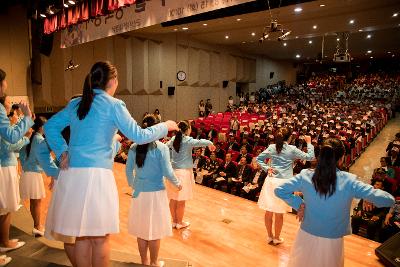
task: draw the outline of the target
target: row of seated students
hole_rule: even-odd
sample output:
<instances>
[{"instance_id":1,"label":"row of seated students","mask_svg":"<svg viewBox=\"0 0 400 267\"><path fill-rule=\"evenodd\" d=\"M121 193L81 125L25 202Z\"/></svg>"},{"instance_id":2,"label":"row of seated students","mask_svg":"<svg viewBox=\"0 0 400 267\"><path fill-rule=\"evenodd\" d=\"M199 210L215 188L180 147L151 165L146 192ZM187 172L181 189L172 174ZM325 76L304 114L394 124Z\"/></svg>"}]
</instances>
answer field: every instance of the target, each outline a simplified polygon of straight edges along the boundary
<instances>
[{"instance_id":1,"label":"row of seated students","mask_svg":"<svg viewBox=\"0 0 400 267\"><path fill-rule=\"evenodd\" d=\"M387 155L380 158L380 167L376 168L373 172L371 183L375 188L384 190L392 194L396 199L396 203L390 208L380 208L374 207L368 211L363 211L363 200L360 200L357 206L354 210L351 222L353 235L354 234L362 235L372 240L383 242L400 231L400 159L399 155L400 145L400 133L397 133L394 140L386 147Z\"/></svg>"}]
</instances>

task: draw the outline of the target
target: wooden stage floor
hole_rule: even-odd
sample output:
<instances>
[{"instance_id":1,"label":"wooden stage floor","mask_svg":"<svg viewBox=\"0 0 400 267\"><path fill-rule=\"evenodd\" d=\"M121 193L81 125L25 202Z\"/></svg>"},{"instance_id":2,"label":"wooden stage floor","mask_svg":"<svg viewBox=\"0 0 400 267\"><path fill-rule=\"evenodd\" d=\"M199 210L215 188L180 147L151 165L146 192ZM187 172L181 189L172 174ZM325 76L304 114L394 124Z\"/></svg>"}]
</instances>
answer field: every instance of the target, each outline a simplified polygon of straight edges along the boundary
<instances>
[{"instance_id":1,"label":"wooden stage floor","mask_svg":"<svg viewBox=\"0 0 400 267\"><path fill-rule=\"evenodd\" d=\"M282 236L285 240L283 244L276 246L266 244L266 231L264 227L264 212L257 207L256 203L206 187L196 185L194 199L187 202L185 218L191 222L191 226L185 230L173 230L173 236L162 240L160 252L160 257L187 260L193 267L208 266L224 267L271 266L283 267L287 265L290 250L299 226L294 215L290 214L285 215ZM119 192L120 206L121 233L112 236L112 250L139 255L135 238L127 233L127 218L131 199L130 195L131 191L126 181L124 172L125 165L116 163L114 169L116 179ZM355 235L345 237L345 267L353 267L382 266L375 255L374 250L380 244ZM48 193L43 206L43 220L45 217L51 193Z\"/></svg>"}]
</instances>

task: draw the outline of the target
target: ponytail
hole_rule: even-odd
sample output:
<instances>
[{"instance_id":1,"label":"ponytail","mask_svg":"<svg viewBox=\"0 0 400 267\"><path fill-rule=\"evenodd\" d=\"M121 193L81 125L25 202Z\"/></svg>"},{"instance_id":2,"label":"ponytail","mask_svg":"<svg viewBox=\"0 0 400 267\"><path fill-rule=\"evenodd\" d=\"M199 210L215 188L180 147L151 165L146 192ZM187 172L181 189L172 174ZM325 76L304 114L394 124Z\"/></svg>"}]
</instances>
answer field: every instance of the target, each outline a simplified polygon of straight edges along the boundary
<instances>
[{"instance_id":1,"label":"ponytail","mask_svg":"<svg viewBox=\"0 0 400 267\"><path fill-rule=\"evenodd\" d=\"M323 144L319 152L319 156L317 166L313 175L312 180L315 189L319 194L321 196L329 197L335 193L336 189L336 183L337 179L336 172L337 164L344 154L345 149L343 144L340 140L333 138L328 138Z\"/></svg>"},{"instance_id":2,"label":"ponytail","mask_svg":"<svg viewBox=\"0 0 400 267\"><path fill-rule=\"evenodd\" d=\"M40 116L36 118L35 117L34 124L32 127L33 132L30 138L30 141L28 145L27 143L26 150L26 157L28 158L30 154L31 150L31 147L33 140L34 137L39 130L45 123L47 121L45 117Z\"/></svg>"},{"instance_id":3,"label":"ponytail","mask_svg":"<svg viewBox=\"0 0 400 267\"><path fill-rule=\"evenodd\" d=\"M94 92L92 86L91 80L92 78L92 74L90 73L86 76L85 80L81 100L78 107L77 114L80 120L83 120L89 112L94 98Z\"/></svg>"},{"instance_id":4,"label":"ponytail","mask_svg":"<svg viewBox=\"0 0 400 267\"><path fill-rule=\"evenodd\" d=\"M139 168L143 167L147 154L149 146L155 146L155 143L153 142L151 143L144 144L142 145L138 145L136 148L136 158L135 160L136 164ZM150 127L156 124L156 120L155 116L151 115L146 115L143 120L142 126L143 130L145 128Z\"/></svg>"},{"instance_id":5,"label":"ponytail","mask_svg":"<svg viewBox=\"0 0 400 267\"><path fill-rule=\"evenodd\" d=\"M284 142L288 140L290 136L288 129L283 127L283 128L278 129L275 135L275 140L276 150L278 154L280 154L283 148Z\"/></svg>"},{"instance_id":6,"label":"ponytail","mask_svg":"<svg viewBox=\"0 0 400 267\"><path fill-rule=\"evenodd\" d=\"M190 127L189 123L186 121L182 121L178 123L178 126L180 130L176 133L175 138L173 142L173 147L176 152L179 153L180 147L183 137L183 135Z\"/></svg>"},{"instance_id":7,"label":"ponytail","mask_svg":"<svg viewBox=\"0 0 400 267\"><path fill-rule=\"evenodd\" d=\"M77 115L80 120L82 120L86 117L89 112L95 96L93 89L99 89L106 90L107 85L110 80L117 78L117 71L115 67L108 62L96 62L92 67L90 73L86 76L84 84L83 89L82 97L77 110Z\"/></svg>"}]
</instances>

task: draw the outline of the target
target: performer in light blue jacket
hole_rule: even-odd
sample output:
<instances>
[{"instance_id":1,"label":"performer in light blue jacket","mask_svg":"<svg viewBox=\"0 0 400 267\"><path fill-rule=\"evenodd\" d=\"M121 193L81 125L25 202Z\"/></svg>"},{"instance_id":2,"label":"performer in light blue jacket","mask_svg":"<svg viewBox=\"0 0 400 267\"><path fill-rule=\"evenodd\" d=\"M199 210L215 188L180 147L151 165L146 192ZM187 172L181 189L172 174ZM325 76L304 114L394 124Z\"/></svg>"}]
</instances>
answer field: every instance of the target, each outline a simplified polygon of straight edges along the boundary
<instances>
[{"instance_id":1,"label":"performer in light blue jacket","mask_svg":"<svg viewBox=\"0 0 400 267\"><path fill-rule=\"evenodd\" d=\"M172 187L168 181L166 182L168 195L170 202L170 208L173 221L172 227L179 229L187 227L191 224L183 221L185 206L185 201L193 198L193 189L195 182L193 172L193 162L192 155L194 147L204 147L208 146L212 152L215 148L211 141L204 139L197 140L190 137L191 129L190 124L186 121L182 121L178 123L179 130L176 134L167 144L170 148L172 152L172 166L176 175L182 184L183 188L182 190L178 192Z\"/></svg>"},{"instance_id":2,"label":"performer in light blue jacket","mask_svg":"<svg viewBox=\"0 0 400 267\"><path fill-rule=\"evenodd\" d=\"M135 144L130 148L126 165L126 174L128 183L134 190L128 217L128 232L137 237L138 245L142 263L143 265L162 266L162 263L158 262L158 254L160 246L160 239L168 236L172 236L171 217L168 203L168 199L164 184L164 176L171 182L177 191L182 188L173 171L170 160L169 148L163 143L158 141L143 145L139 145ZM143 128L150 127L156 124L156 117L153 115L147 115L143 120ZM147 254L148 249L150 253L150 261Z\"/></svg>"},{"instance_id":3,"label":"performer in light blue jacket","mask_svg":"<svg viewBox=\"0 0 400 267\"><path fill-rule=\"evenodd\" d=\"M108 266L110 250L109 234L119 232L119 209L118 194L113 173L113 138L118 129L128 138L139 144L145 144L159 139L167 135L168 130L176 130L177 126L175 122L168 121L145 129L139 127L128 111L123 101L113 97L118 85L117 72L116 68L108 62L96 62L85 79L82 97L71 100L65 108L50 119L45 126L45 132L48 143L60 161L61 171L55 188L46 223L51 229L47 229L55 239L66 242L65 249L73 266ZM61 134L65 126L70 126L70 138L68 146Z\"/></svg>"},{"instance_id":4,"label":"performer in light blue jacket","mask_svg":"<svg viewBox=\"0 0 400 267\"><path fill-rule=\"evenodd\" d=\"M322 144L317 166L315 170L306 169L291 179L287 180L275 189L276 195L282 199L292 207L297 210L302 221L301 226L293 246L288 266L295 267L303 266L316 267L340 267L344 266L343 236L351 234L350 223L350 209L353 198L362 198L369 206L371 202L378 207L390 207L394 202L394 198L387 192L377 189L372 186L359 181L355 175L337 169L343 165L345 148L342 142L335 138L329 138ZM302 192L304 199L292 193L298 191Z\"/></svg>"},{"instance_id":5,"label":"performer in light blue jacket","mask_svg":"<svg viewBox=\"0 0 400 267\"><path fill-rule=\"evenodd\" d=\"M311 138L308 136L305 137L307 145L307 154L294 146L288 144L292 134L284 127L277 130L275 134L275 144L271 144L268 148L259 155L256 160L264 170L270 174L265 180L258 201L258 206L262 209L266 211L265 216L265 224L268 234L267 243L272 243L275 245L282 243L284 239L280 237L283 224L283 214L291 210L289 206L283 201L275 196L274 189L286 180L293 177L293 163L296 159L311 160L314 158L314 148L311 142ZM275 234L272 233L273 215L275 215ZM265 159L269 159L268 165L265 163Z\"/></svg>"},{"instance_id":6,"label":"performer in light blue jacket","mask_svg":"<svg viewBox=\"0 0 400 267\"><path fill-rule=\"evenodd\" d=\"M20 241L10 240L9 229L10 231L11 214L19 209L20 205L19 178L17 166L19 165L15 154L24 146L29 143L30 131L21 140L14 144L9 143L0 137L0 170L2 175L0 178L0 214L1 218L0 223L1 234L0 243L0 248L2 251L6 251L18 248L24 245L26 242ZM18 117L15 113L11 111L8 116L10 120L10 125L15 125L18 121ZM10 106L7 102L6 109L10 111Z\"/></svg>"},{"instance_id":7,"label":"performer in light blue jacket","mask_svg":"<svg viewBox=\"0 0 400 267\"><path fill-rule=\"evenodd\" d=\"M6 141L13 144L17 142L21 139L34 123L32 119L32 114L29 107L29 104L25 102L21 102L19 105L21 109L24 114L24 118L19 121L15 126L10 126L10 121L7 115L11 110L6 111L5 105L6 97L7 84L6 79L6 73L0 68L0 96L3 100L0 102L4 102L0 106L0 136ZM11 109L11 102L10 107Z\"/></svg>"},{"instance_id":8,"label":"performer in light blue jacket","mask_svg":"<svg viewBox=\"0 0 400 267\"><path fill-rule=\"evenodd\" d=\"M36 117L34 126L32 127L33 133L30 139L30 143L25 146L20 152L20 159L23 171L20 182L20 189L21 199L30 199L30 210L34 223L32 233L36 236L44 236L44 229L41 223L41 207L42 199L46 198L46 194L42 172L51 178L50 186L54 183L54 179L57 179L59 171L50 153L50 150L44 137L43 132L43 126L46 121L45 117Z\"/></svg>"}]
</instances>

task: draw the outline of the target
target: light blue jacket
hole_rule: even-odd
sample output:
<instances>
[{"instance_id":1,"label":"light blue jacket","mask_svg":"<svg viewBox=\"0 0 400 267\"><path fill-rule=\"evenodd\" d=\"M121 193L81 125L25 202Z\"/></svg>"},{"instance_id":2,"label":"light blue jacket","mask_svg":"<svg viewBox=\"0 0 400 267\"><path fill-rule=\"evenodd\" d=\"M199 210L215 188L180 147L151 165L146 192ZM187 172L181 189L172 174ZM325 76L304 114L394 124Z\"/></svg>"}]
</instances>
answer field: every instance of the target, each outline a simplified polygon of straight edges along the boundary
<instances>
[{"instance_id":1,"label":"light blue jacket","mask_svg":"<svg viewBox=\"0 0 400 267\"><path fill-rule=\"evenodd\" d=\"M133 198L137 198L140 192L151 192L163 190L165 189L163 178L164 176L171 181L174 185L179 186L180 184L173 171L170 161L170 155L169 148L164 144L158 141L149 144L149 147L144 164L140 169L136 164L136 151L137 145L135 144L130 147L126 164L126 175L129 185L134 188Z\"/></svg>"},{"instance_id":2,"label":"light blue jacket","mask_svg":"<svg viewBox=\"0 0 400 267\"><path fill-rule=\"evenodd\" d=\"M25 145L29 144L29 138L28 138L24 136L17 143L13 144L10 143L1 138L0 139L0 166L2 167L17 166L18 164L17 158L15 153L19 152Z\"/></svg>"},{"instance_id":3,"label":"light blue jacket","mask_svg":"<svg viewBox=\"0 0 400 267\"><path fill-rule=\"evenodd\" d=\"M113 165L114 152L113 145L113 137L118 128L128 138L139 144L148 143L159 139L167 135L168 131L167 126L163 123L144 129L139 127L126 108L124 102L109 95L104 90L98 89L94 89L95 95L90 111L83 120L79 120L77 113L77 109L81 98L77 98L70 101L68 105L61 111L52 117L44 126L47 141L57 157L58 160L63 152L68 151L70 159L69 164L70 167L80 167L85 168L90 167L112 169ZM69 125L71 129L69 148L60 132Z\"/></svg>"},{"instance_id":4,"label":"light blue jacket","mask_svg":"<svg viewBox=\"0 0 400 267\"><path fill-rule=\"evenodd\" d=\"M180 147L179 153L177 153L173 147L173 141L175 140L175 136L171 138L171 140L167 142L168 147L170 148L172 152L171 156L172 160L172 167L175 169L192 169L193 167L192 151L194 147L204 147L214 144L210 141L205 139L194 139L191 137L183 135Z\"/></svg>"},{"instance_id":5,"label":"light blue jacket","mask_svg":"<svg viewBox=\"0 0 400 267\"><path fill-rule=\"evenodd\" d=\"M50 176L56 179L58 178L59 169L55 163L52 157L51 158L50 150L43 136L39 133L34 133L34 137L32 139L31 148L30 152L29 157L27 155L26 146L20 150L20 159L23 171L26 172L35 172L40 173L44 171L48 177Z\"/></svg>"},{"instance_id":6,"label":"light blue jacket","mask_svg":"<svg viewBox=\"0 0 400 267\"><path fill-rule=\"evenodd\" d=\"M13 144L17 143L25 134L34 123L30 117L25 117L21 120L15 125L13 126L10 125L10 121L8 117L7 116L6 111L3 105L1 103L0 106L0 137L6 141Z\"/></svg>"},{"instance_id":7,"label":"light blue jacket","mask_svg":"<svg viewBox=\"0 0 400 267\"><path fill-rule=\"evenodd\" d=\"M297 210L303 202L305 203L305 210L304 219L301 225L301 229L313 235L326 238L339 238L345 235L351 234L350 221L350 209L353 198L368 200L378 207L390 207L394 202L394 198L388 193L384 191L375 189L370 185L364 183L358 180L356 175L343 171L337 170L337 180L335 193L331 196L326 198L319 195L316 191L312 182L314 170L309 169L305 169L298 174L275 189L275 194L292 207ZM296 191L299 191L303 193L304 200L300 197L292 194Z\"/></svg>"},{"instance_id":8,"label":"light blue jacket","mask_svg":"<svg viewBox=\"0 0 400 267\"><path fill-rule=\"evenodd\" d=\"M311 144L307 144L307 153L300 150L295 146L284 143L282 151L278 154L276 150L276 145L272 144L257 157L256 159L264 171L268 172L268 168L272 168L275 172L274 178L278 178L285 179L293 177L293 162L297 159L307 160L309 161L315 158L314 151L314 146ZM265 160L269 157L270 161L266 165Z\"/></svg>"}]
</instances>

